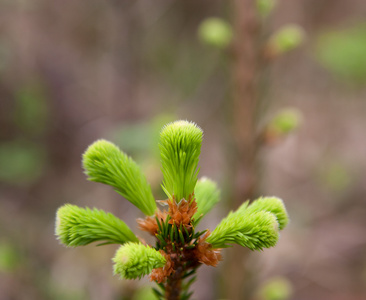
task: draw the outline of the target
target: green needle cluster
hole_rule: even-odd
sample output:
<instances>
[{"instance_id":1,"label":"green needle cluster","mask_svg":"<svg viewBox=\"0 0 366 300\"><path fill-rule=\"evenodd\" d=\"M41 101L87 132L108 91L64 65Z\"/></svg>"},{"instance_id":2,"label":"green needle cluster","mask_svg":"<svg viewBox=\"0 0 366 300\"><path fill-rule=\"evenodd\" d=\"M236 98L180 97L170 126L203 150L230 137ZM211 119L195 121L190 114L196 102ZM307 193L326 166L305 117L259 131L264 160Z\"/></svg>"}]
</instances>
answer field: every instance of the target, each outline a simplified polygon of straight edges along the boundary
<instances>
[{"instance_id":1,"label":"green needle cluster","mask_svg":"<svg viewBox=\"0 0 366 300\"><path fill-rule=\"evenodd\" d=\"M261 211L267 211L274 214L276 217L277 221L279 225L279 229L281 230L285 228L289 221L287 212L283 202L280 198L274 197L260 197L255 201L246 209L246 213L249 213Z\"/></svg>"},{"instance_id":2,"label":"green needle cluster","mask_svg":"<svg viewBox=\"0 0 366 300\"><path fill-rule=\"evenodd\" d=\"M163 267L167 261L162 254L158 251L153 248L144 245L140 243L127 243L119 248L116 253L115 257L113 258L114 266L114 273L120 275L121 278L129 279L133 279L140 278L151 273L152 269L157 268Z\"/></svg>"},{"instance_id":3,"label":"green needle cluster","mask_svg":"<svg viewBox=\"0 0 366 300\"><path fill-rule=\"evenodd\" d=\"M234 212L230 212L228 216L224 218L207 239L207 242L211 243L214 248L222 248L227 247L231 244L238 244L244 247L247 247L252 250L260 250L274 246L277 242L279 237L279 230L284 228L288 221L287 213L281 199L273 197L261 198L255 201L250 206L248 201L244 203Z\"/></svg>"},{"instance_id":4,"label":"green needle cluster","mask_svg":"<svg viewBox=\"0 0 366 300\"><path fill-rule=\"evenodd\" d=\"M198 207L197 211L194 216L196 226L203 216L207 214L220 199L220 192L215 182L203 176L197 183L195 189L195 197Z\"/></svg>"},{"instance_id":5,"label":"green needle cluster","mask_svg":"<svg viewBox=\"0 0 366 300\"><path fill-rule=\"evenodd\" d=\"M105 244L123 244L131 241L138 242L137 237L123 221L113 215L102 210L85 208L81 208L75 205L66 204L58 209L56 217L56 235L61 242L67 246L73 247L86 245L94 242L101 241Z\"/></svg>"},{"instance_id":6,"label":"green needle cluster","mask_svg":"<svg viewBox=\"0 0 366 300\"><path fill-rule=\"evenodd\" d=\"M184 198L184 199L188 200L190 195L193 193L197 181L198 169L197 169L201 147L203 132L195 123L180 120L166 125L162 130L160 134L160 142L159 146L160 150L162 166L162 170L164 177L163 188L165 192L171 200L174 196L177 202Z\"/></svg>"},{"instance_id":7,"label":"green needle cluster","mask_svg":"<svg viewBox=\"0 0 366 300\"><path fill-rule=\"evenodd\" d=\"M156 204L150 186L138 165L115 145L105 140L98 140L88 147L86 151L83 155L83 166L87 175L89 180L106 184L112 186L116 191L141 210L145 214L150 216L154 214L156 210Z\"/></svg>"}]
</instances>

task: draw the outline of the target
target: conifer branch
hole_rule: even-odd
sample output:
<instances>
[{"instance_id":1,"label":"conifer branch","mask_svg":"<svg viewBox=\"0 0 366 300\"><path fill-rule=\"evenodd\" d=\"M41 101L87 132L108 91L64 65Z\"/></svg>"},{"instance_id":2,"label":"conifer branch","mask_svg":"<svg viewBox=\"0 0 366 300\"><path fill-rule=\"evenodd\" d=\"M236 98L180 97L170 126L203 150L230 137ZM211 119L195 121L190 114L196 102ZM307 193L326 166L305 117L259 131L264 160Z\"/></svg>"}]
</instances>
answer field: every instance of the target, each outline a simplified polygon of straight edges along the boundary
<instances>
[{"instance_id":1,"label":"conifer branch","mask_svg":"<svg viewBox=\"0 0 366 300\"><path fill-rule=\"evenodd\" d=\"M146 215L153 215L156 210L156 203L152 194L150 186L145 177L136 163L116 146L112 143L104 140L98 140L89 147L83 155L83 166L85 170L85 173L90 181L100 182L111 186L120 194L137 207Z\"/></svg>"},{"instance_id":2,"label":"conifer branch","mask_svg":"<svg viewBox=\"0 0 366 300\"><path fill-rule=\"evenodd\" d=\"M81 246L100 241L104 244L123 244L130 241L137 242L139 241L132 231L130 229L124 222L113 215L102 210L85 208L81 208L75 205L66 204L58 209L56 217L56 224L55 233L59 240L65 245L71 247Z\"/></svg>"},{"instance_id":3,"label":"conifer branch","mask_svg":"<svg viewBox=\"0 0 366 300\"><path fill-rule=\"evenodd\" d=\"M195 123L180 120L166 125L162 130L160 136L160 141L159 145L162 165L162 170L164 177L164 181L162 186L169 199L175 198L178 203L183 198L187 200L194 191L197 180L198 171L197 169L201 147L203 132Z\"/></svg>"}]
</instances>

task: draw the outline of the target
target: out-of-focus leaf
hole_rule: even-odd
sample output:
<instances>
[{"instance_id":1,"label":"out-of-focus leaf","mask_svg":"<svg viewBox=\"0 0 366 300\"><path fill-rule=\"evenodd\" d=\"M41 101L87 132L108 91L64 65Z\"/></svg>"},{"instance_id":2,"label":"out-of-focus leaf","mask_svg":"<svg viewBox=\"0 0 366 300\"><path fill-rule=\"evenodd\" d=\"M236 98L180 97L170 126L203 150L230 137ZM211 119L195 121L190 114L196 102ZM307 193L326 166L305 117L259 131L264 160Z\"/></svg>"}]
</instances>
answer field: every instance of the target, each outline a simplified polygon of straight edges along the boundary
<instances>
[{"instance_id":1,"label":"out-of-focus leaf","mask_svg":"<svg viewBox=\"0 0 366 300\"><path fill-rule=\"evenodd\" d=\"M269 47L275 55L279 55L290 51L295 49L301 45L304 41L305 37L305 33L304 29L300 26L296 24L286 24L273 33L269 40Z\"/></svg>"},{"instance_id":2,"label":"out-of-focus leaf","mask_svg":"<svg viewBox=\"0 0 366 300\"><path fill-rule=\"evenodd\" d=\"M133 123L120 125L112 131L110 135L112 140L125 151L131 155L139 157L140 154L145 157L151 153L151 148L159 159L159 151L158 144L161 128L166 124L175 120L177 116L166 114L160 114L150 121L148 122Z\"/></svg>"},{"instance_id":3,"label":"out-of-focus leaf","mask_svg":"<svg viewBox=\"0 0 366 300\"><path fill-rule=\"evenodd\" d=\"M17 124L24 132L37 135L42 133L46 130L46 126L48 119L48 111L44 88L40 83L35 83L24 86L15 93L15 99L16 103L14 119Z\"/></svg>"},{"instance_id":4,"label":"out-of-focus leaf","mask_svg":"<svg viewBox=\"0 0 366 300\"><path fill-rule=\"evenodd\" d=\"M146 43L145 52L143 56L145 63L154 73L154 78L160 78L166 83L166 88L170 89L174 93L169 95L169 100L172 105L180 96L188 99L193 96L204 82L211 76L215 66L224 62L224 55L219 56L216 52L209 54L205 48L184 38L178 39L170 35L163 40L157 39L154 41ZM172 38L174 42L172 44Z\"/></svg>"},{"instance_id":5,"label":"out-of-focus leaf","mask_svg":"<svg viewBox=\"0 0 366 300\"><path fill-rule=\"evenodd\" d=\"M143 287L136 291L136 292L133 297L133 300L157 300L157 299L151 287Z\"/></svg>"},{"instance_id":6,"label":"out-of-focus leaf","mask_svg":"<svg viewBox=\"0 0 366 300\"><path fill-rule=\"evenodd\" d=\"M276 4L277 0L256 0L256 4L258 13L264 18L268 16L273 10Z\"/></svg>"},{"instance_id":7,"label":"out-of-focus leaf","mask_svg":"<svg viewBox=\"0 0 366 300\"><path fill-rule=\"evenodd\" d=\"M112 132L112 139L125 151L129 153L142 152L148 151L152 142L152 132L150 124L146 123L136 123L132 124L127 124L117 128L117 129Z\"/></svg>"},{"instance_id":8,"label":"out-of-focus leaf","mask_svg":"<svg viewBox=\"0 0 366 300\"><path fill-rule=\"evenodd\" d=\"M45 159L44 150L38 145L32 143L19 141L2 144L0 146L0 181L4 181L13 184L29 184L37 180L42 173L45 163Z\"/></svg>"},{"instance_id":9,"label":"out-of-focus leaf","mask_svg":"<svg viewBox=\"0 0 366 300\"><path fill-rule=\"evenodd\" d=\"M300 111L295 108L284 108L276 114L269 124L270 128L278 133L283 134L287 134L295 130L300 126L302 119L302 115Z\"/></svg>"},{"instance_id":10,"label":"out-of-focus leaf","mask_svg":"<svg viewBox=\"0 0 366 300\"><path fill-rule=\"evenodd\" d=\"M292 286L288 279L284 277L274 277L269 280L260 287L259 290L260 299L263 300L285 300L289 299L292 293Z\"/></svg>"},{"instance_id":11,"label":"out-of-focus leaf","mask_svg":"<svg viewBox=\"0 0 366 300\"><path fill-rule=\"evenodd\" d=\"M326 188L333 192L339 193L340 192L348 189L352 182L352 177L346 165L340 162L336 161L329 164L325 165L323 169L320 174L322 182Z\"/></svg>"},{"instance_id":12,"label":"out-of-focus leaf","mask_svg":"<svg viewBox=\"0 0 366 300\"><path fill-rule=\"evenodd\" d=\"M230 44L232 40L233 34L231 25L221 18L212 17L204 20L200 25L198 30L198 34L201 41L206 44L215 47L222 49L226 48Z\"/></svg>"},{"instance_id":13,"label":"out-of-focus leaf","mask_svg":"<svg viewBox=\"0 0 366 300\"><path fill-rule=\"evenodd\" d=\"M12 53L11 48L7 40L1 39L0 40L0 72L2 72L10 63L11 56Z\"/></svg>"},{"instance_id":14,"label":"out-of-focus leaf","mask_svg":"<svg viewBox=\"0 0 366 300\"><path fill-rule=\"evenodd\" d=\"M361 24L359 25L341 30L331 30L323 32L318 39L316 47L316 56L322 65L338 77L345 80L361 84L366 83L366 24Z\"/></svg>"},{"instance_id":15,"label":"out-of-focus leaf","mask_svg":"<svg viewBox=\"0 0 366 300\"><path fill-rule=\"evenodd\" d=\"M4 273L12 272L18 265L19 261L18 254L15 248L9 243L0 243L0 272L6 272Z\"/></svg>"}]
</instances>

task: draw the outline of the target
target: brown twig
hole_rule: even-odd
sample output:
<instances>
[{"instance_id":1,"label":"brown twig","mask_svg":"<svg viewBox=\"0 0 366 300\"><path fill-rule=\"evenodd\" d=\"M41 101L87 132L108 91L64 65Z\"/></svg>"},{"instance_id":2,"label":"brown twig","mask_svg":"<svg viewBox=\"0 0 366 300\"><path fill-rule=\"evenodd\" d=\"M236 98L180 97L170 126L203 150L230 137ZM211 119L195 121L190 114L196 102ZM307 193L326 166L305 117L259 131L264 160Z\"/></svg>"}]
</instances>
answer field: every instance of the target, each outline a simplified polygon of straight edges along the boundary
<instances>
[{"instance_id":1,"label":"brown twig","mask_svg":"<svg viewBox=\"0 0 366 300\"><path fill-rule=\"evenodd\" d=\"M258 72L260 63L259 38L260 35L259 24L254 0L233 0L234 24L234 34L232 74L233 78L233 108L232 112L233 120L233 133L234 141L232 157L232 176L233 180L231 208L236 208L244 201L252 198L256 191L258 174L257 159L258 145L256 136L258 100L257 90L258 84ZM247 299L247 287L249 276L242 268L249 252L238 247L234 247L230 256L226 261L224 274L231 274L223 279L223 296L228 299Z\"/></svg>"}]
</instances>

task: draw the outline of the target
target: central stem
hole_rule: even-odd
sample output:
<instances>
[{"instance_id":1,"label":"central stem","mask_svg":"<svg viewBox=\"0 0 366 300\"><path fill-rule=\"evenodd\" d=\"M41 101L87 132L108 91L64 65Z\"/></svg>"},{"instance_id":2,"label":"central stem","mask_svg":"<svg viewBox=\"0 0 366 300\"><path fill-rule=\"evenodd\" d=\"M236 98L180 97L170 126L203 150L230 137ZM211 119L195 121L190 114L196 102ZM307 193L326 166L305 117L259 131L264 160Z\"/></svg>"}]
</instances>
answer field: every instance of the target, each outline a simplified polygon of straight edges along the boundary
<instances>
[{"instance_id":1,"label":"central stem","mask_svg":"<svg viewBox=\"0 0 366 300\"><path fill-rule=\"evenodd\" d=\"M166 299L169 300L178 300L180 299L182 280L182 276L184 272L183 267L181 266L176 269L176 271L167 279L166 288Z\"/></svg>"}]
</instances>

